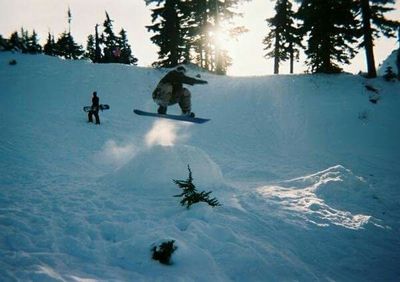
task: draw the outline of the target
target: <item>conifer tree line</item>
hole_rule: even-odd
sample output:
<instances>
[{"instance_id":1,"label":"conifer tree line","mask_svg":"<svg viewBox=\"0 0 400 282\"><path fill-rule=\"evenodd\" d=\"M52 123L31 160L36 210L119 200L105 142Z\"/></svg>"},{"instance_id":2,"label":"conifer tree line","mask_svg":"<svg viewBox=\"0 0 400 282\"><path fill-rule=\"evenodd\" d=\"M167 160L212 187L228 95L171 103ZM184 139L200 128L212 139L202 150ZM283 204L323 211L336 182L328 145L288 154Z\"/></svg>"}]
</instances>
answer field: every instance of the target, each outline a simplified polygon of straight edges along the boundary
<instances>
[{"instance_id":1,"label":"conifer tree line","mask_svg":"<svg viewBox=\"0 0 400 282\"><path fill-rule=\"evenodd\" d=\"M395 0L269 0L274 7L275 12L273 17L267 19L267 34L263 41L266 53L265 57L274 59L273 68L277 75L283 62L290 61L290 72L294 73L294 63L299 60L301 52L305 54L308 71L314 73L337 73L342 71L342 66L349 63L359 51L365 52L368 77L377 77L373 47L375 40L381 36L395 37L400 22L386 19L386 14L394 9ZM225 24L238 14L234 10L240 2L249 0L144 0L151 10L152 24L145 27L152 34L151 41L159 47L157 62L152 63L154 67L172 67L184 63L192 63L206 70L219 74L225 74L232 61L225 49L218 44L222 31L227 32ZM94 33L88 36L86 49L76 43L71 33L71 12L68 8L68 31L64 31L57 39L49 32L46 43L42 48L38 42L38 36L34 30L31 34L22 28L20 32L15 32L7 39L0 36L0 50L15 50L25 53L39 53L71 59L87 58L96 63L112 63L137 64L138 59L133 56L131 46L129 45L126 31L122 29L116 34L113 28L113 21L106 11L106 18L102 25L97 24L93 29ZM232 27L230 35L237 35L244 31L244 27Z\"/></svg>"},{"instance_id":2,"label":"conifer tree line","mask_svg":"<svg viewBox=\"0 0 400 282\"><path fill-rule=\"evenodd\" d=\"M151 41L159 47L158 57L158 61L154 62L152 66L159 67L172 67L182 63L192 63L206 70L220 74L225 74L228 68L231 64L231 59L225 50L218 45L219 36L221 36L221 23L227 22L235 16L234 8L236 7L240 0L145 0L147 5L156 5L152 10L152 25L147 26L148 31L155 33ZM240 27L232 30L240 33L242 30Z\"/></svg>"},{"instance_id":3,"label":"conifer tree line","mask_svg":"<svg viewBox=\"0 0 400 282\"><path fill-rule=\"evenodd\" d=\"M80 45L76 43L71 33L71 27L72 15L70 9L68 9L68 22L69 26L68 31L64 31L56 40L50 32L48 33L47 40L43 47L38 42L38 36L34 30L31 35L22 28L20 32L16 32L12 33L9 39L3 38L0 34L0 51L14 51L34 54L43 53L47 55L61 57L67 59L89 59L93 62L98 63L119 63L136 65L138 60L132 53L131 46L129 45L126 31L122 28L118 34L115 34L113 28L113 22L106 11L106 18L102 26L102 32L99 34L99 24L94 27L94 35L89 35L87 39L87 45L86 50Z\"/></svg>"},{"instance_id":4,"label":"conifer tree line","mask_svg":"<svg viewBox=\"0 0 400 282\"><path fill-rule=\"evenodd\" d=\"M314 73L337 73L342 71L341 65L350 63L351 59L362 49L364 49L368 71L367 77L377 77L373 48L375 40L382 35L386 37L396 37L396 31L400 26L400 22L390 20L385 17L385 13L394 10L395 0L275 0L275 15L267 20L269 31L263 42L265 46L266 58L274 58L274 73L278 74L281 63L290 60L290 72L293 73L294 60L298 58L299 50L304 50L306 61L310 71ZM297 5L297 11L293 7Z\"/></svg>"},{"instance_id":5,"label":"conifer tree line","mask_svg":"<svg viewBox=\"0 0 400 282\"><path fill-rule=\"evenodd\" d=\"M9 39L3 38L0 34L0 51L9 51L13 50L18 51L24 53L28 53L33 54L42 53L42 46L38 42L38 36L34 29L31 34L23 28L18 32L16 31L10 35Z\"/></svg>"}]
</instances>

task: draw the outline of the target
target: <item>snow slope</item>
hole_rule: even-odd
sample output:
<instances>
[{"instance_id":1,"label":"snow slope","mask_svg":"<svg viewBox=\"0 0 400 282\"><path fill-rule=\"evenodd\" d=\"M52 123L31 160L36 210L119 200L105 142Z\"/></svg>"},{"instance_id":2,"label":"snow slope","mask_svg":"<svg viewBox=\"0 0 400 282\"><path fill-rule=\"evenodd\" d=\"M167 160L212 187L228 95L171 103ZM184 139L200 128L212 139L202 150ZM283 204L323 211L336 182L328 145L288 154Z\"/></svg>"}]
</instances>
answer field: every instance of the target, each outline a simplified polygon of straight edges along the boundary
<instances>
[{"instance_id":1,"label":"snow slope","mask_svg":"<svg viewBox=\"0 0 400 282\"><path fill-rule=\"evenodd\" d=\"M156 110L149 93L166 71L119 65L97 65L82 61L66 61L51 57L0 53L0 281L333 281L399 281L400 241L400 149L400 83L387 83L382 79L368 80L354 75L302 75L237 78L200 74L209 84L190 87L193 94L193 109L198 116L211 118L210 122L200 125L135 116L132 109ZM223 205L214 209L205 204L196 204L188 210L179 205L179 199L173 196L180 192L171 179L187 179L189 163L192 170L195 184L199 190L210 191ZM151 247L165 240L174 240L178 248L172 257L173 264L167 267L151 259ZM101 125L88 124L82 107L89 104L93 90L98 92L101 103L109 103L112 109L100 113ZM379 95L367 90L366 84L379 89ZM17 66L7 65L11 59L17 59ZM369 101L371 97L380 98L375 105ZM180 113L175 105L168 112Z\"/></svg>"},{"instance_id":2,"label":"snow slope","mask_svg":"<svg viewBox=\"0 0 400 282\"><path fill-rule=\"evenodd\" d=\"M378 75L383 76L386 74L388 67L391 67L393 72L394 72L396 75L398 71L396 63L397 55L397 54L400 50L400 46L399 49L393 51L386 59L381 65L379 65L378 71Z\"/></svg>"}]
</instances>

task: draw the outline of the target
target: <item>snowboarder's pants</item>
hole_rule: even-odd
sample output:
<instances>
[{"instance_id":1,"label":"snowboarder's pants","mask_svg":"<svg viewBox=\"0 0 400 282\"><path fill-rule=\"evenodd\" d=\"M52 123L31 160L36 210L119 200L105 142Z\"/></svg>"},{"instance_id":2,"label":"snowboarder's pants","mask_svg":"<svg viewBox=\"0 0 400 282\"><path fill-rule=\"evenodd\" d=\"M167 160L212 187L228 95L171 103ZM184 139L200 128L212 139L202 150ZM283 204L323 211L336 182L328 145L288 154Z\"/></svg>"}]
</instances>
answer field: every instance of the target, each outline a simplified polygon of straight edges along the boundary
<instances>
[{"instance_id":1,"label":"snowboarder's pants","mask_svg":"<svg viewBox=\"0 0 400 282\"><path fill-rule=\"evenodd\" d=\"M96 120L96 124L100 124L100 118L99 120L98 110L96 111L89 111L88 114L88 118L89 122L93 122L93 118L92 116L94 115Z\"/></svg>"},{"instance_id":2,"label":"snowboarder's pants","mask_svg":"<svg viewBox=\"0 0 400 282\"><path fill-rule=\"evenodd\" d=\"M178 103L183 113L191 112L191 95L190 91L186 88L182 88L182 91L174 92L171 84L167 83L159 83L154 91L152 95L154 102L160 106L166 107Z\"/></svg>"}]
</instances>

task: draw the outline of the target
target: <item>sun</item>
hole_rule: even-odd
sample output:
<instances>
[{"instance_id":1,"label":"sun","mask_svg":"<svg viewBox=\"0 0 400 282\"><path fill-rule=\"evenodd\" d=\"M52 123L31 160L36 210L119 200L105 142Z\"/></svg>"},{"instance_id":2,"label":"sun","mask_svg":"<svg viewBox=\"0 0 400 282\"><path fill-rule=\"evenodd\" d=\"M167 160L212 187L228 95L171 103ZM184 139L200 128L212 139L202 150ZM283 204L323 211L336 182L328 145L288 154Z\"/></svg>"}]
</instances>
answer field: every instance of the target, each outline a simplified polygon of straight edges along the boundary
<instances>
[{"instance_id":1,"label":"sun","mask_svg":"<svg viewBox=\"0 0 400 282\"><path fill-rule=\"evenodd\" d=\"M217 49L228 49L230 45L230 42L231 38L227 35L228 34L221 29L218 29L212 34L213 38L213 42Z\"/></svg>"},{"instance_id":2,"label":"sun","mask_svg":"<svg viewBox=\"0 0 400 282\"><path fill-rule=\"evenodd\" d=\"M238 41L238 36L239 36L241 32L236 28L232 29L226 25L222 24L220 26L213 29L214 30L209 31L209 37L212 44L216 49L221 50L227 51L228 53L237 51ZM244 28L242 32L245 32Z\"/></svg>"}]
</instances>

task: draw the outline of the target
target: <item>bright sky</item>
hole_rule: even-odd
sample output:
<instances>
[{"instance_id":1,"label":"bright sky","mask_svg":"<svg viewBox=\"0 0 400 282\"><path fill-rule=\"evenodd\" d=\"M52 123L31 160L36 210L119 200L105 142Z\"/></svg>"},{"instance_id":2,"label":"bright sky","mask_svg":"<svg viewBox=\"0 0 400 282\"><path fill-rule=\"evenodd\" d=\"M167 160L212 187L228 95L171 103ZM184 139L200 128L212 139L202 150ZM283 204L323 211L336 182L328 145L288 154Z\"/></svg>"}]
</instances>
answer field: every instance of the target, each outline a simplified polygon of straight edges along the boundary
<instances>
[{"instance_id":1,"label":"bright sky","mask_svg":"<svg viewBox=\"0 0 400 282\"><path fill-rule=\"evenodd\" d=\"M129 41L133 49L133 53L139 60L139 66L148 66L157 59L157 47L151 43L150 38L153 34L147 31L145 26L151 24L150 8L145 6L145 0L4 0L0 0L0 34L8 38L12 32L19 30L22 26L30 32L34 29L39 35L42 45L45 41L49 31L54 34L56 38L63 32L68 29L67 14L68 6L72 13L72 22L71 33L79 44L86 46L87 35L94 34L94 27L97 23L101 25L105 19L105 11L107 11L114 22L114 32L119 32L122 27L127 31ZM265 19L273 16L273 9L275 1L267 0L253 0L240 6L239 10L244 16L236 20L238 24L245 25L249 32L240 36L237 41L231 40L226 41L228 51L233 60L233 64L227 72L231 75L256 75L273 74L273 60L268 61L263 57L264 53L262 42L268 31ZM383 39L376 43L375 50L376 62L377 66L398 46L397 39ZM366 71L364 51L360 51L359 55L354 59L352 65L345 67L345 70L356 73L360 70ZM394 19L400 19L400 1L396 1L396 11L389 16ZM299 62L295 67L295 72L299 72L305 68ZM281 69L281 73L288 73L287 63ZM304 62L304 56L299 60Z\"/></svg>"}]
</instances>

